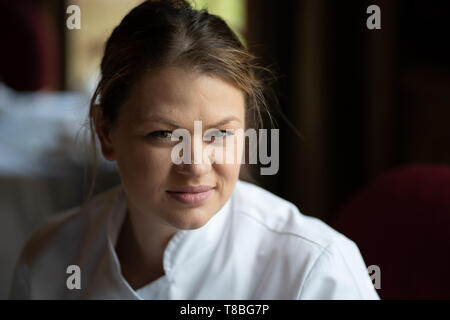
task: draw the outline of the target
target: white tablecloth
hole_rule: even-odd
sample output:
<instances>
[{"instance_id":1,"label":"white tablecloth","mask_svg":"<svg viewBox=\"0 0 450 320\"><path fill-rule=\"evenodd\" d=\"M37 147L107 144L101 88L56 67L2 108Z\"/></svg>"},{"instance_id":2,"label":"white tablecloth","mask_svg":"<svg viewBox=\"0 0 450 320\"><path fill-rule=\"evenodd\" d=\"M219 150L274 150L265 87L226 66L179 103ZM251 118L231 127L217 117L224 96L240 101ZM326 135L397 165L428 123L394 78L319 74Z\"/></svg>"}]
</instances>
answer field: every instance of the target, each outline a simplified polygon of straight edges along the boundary
<instances>
[{"instance_id":1,"label":"white tablecloth","mask_svg":"<svg viewBox=\"0 0 450 320\"><path fill-rule=\"evenodd\" d=\"M86 145L86 117L88 110L88 97L77 93L16 93L0 84L0 300L8 297L14 265L23 246L30 234L46 217L82 203L87 184L84 180L85 167L91 168L88 155L89 145ZM105 162L100 163L97 193L119 183L116 170Z\"/></svg>"}]
</instances>

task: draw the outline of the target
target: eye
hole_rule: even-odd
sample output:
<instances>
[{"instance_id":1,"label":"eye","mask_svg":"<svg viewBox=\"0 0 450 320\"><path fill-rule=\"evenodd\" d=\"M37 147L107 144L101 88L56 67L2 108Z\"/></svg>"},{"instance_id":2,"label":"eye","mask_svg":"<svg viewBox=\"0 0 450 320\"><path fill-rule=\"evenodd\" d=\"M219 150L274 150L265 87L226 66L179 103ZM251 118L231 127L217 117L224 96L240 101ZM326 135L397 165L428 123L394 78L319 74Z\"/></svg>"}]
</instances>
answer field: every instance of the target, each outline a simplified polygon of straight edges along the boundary
<instances>
[{"instance_id":1,"label":"eye","mask_svg":"<svg viewBox=\"0 0 450 320\"><path fill-rule=\"evenodd\" d=\"M204 136L207 137L211 137L218 138L227 136L234 135L234 132L231 130L213 130L209 132Z\"/></svg>"},{"instance_id":2,"label":"eye","mask_svg":"<svg viewBox=\"0 0 450 320\"><path fill-rule=\"evenodd\" d=\"M160 131L155 131L148 134L148 137L150 137L158 139L170 139L172 135L172 133L171 131L159 130Z\"/></svg>"}]
</instances>

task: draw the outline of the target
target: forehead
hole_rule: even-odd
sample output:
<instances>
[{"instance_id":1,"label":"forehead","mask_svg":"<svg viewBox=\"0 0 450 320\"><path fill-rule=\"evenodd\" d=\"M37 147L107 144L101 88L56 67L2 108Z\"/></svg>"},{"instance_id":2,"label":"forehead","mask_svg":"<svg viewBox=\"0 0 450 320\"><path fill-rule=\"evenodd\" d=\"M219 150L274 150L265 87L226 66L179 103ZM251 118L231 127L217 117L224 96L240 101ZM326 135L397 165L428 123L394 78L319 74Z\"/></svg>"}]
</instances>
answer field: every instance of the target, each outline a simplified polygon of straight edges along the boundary
<instances>
[{"instance_id":1,"label":"forehead","mask_svg":"<svg viewBox=\"0 0 450 320\"><path fill-rule=\"evenodd\" d=\"M128 116L134 120L139 121L154 116L160 116L184 123L195 120L214 121L222 117L234 116L244 121L245 107L245 98L241 90L229 82L218 77L212 76L181 68L171 67L160 70L154 74L150 73L145 74L135 87L131 94L127 104Z\"/></svg>"}]
</instances>

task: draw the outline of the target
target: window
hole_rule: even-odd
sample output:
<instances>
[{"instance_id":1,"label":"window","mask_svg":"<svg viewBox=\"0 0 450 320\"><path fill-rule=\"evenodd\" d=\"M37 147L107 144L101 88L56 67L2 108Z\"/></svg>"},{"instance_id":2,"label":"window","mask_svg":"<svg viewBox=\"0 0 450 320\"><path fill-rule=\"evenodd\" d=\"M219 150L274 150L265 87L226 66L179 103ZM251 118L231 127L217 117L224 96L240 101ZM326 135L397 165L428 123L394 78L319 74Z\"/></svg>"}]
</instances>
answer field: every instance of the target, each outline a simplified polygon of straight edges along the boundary
<instances>
[{"instance_id":1,"label":"window","mask_svg":"<svg viewBox=\"0 0 450 320\"><path fill-rule=\"evenodd\" d=\"M68 90L83 91L90 95L93 91L99 79L99 67L104 47L105 41L112 31L114 27L118 25L123 17L134 7L143 1L141 0L77 0L76 4L81 8L81 30L66 30L66 43L67 49L66 58L67 64L66 81ZM243 40L243 34L245 33L246 19L246 0L189 0L193 5L195 9L208 8L209 12L221 16L238 35Z\"/></svg>"}]
</instances>

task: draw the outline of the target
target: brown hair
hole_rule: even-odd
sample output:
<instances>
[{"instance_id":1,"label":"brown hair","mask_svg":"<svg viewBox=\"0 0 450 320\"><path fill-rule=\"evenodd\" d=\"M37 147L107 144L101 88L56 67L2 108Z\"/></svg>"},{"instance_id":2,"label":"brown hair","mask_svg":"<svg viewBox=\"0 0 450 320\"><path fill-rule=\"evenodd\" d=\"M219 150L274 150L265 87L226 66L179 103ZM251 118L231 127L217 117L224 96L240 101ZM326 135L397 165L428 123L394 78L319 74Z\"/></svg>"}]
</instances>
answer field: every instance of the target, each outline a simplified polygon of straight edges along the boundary
<instances>
[{"instance_id":1,"label":"brown hair","mask_svg":"<svg viewBox=\"0 0 450 320\"><path fill-rule=\"evenodd\" d=\"M91 196L95 185L96 167L96 151L94 124L94 113L96 108L102 108L103 119L102 128L110 129L116 122L119 108L126 100L136 82L148 70L154 71L169 66L189 68L202 73L221 77L231 82L243 91L245 96L246 116L246 127L261 128L264 123L263 115L267 114L272 121L265 97L265 79L261 74L270 74L269 70L258 65L254 56L248 51L235 34L220 17L208 13L205 9L195 10L186 0L147 0L130 11L113 31L106 43L104 54L101 64L101 78L90 102L89 124L91 131L91 140L94 150L94 175L89 194ZM250 181L254 180L247 170L241 170L240 178Z\"/></svg>"}]
</instances>

